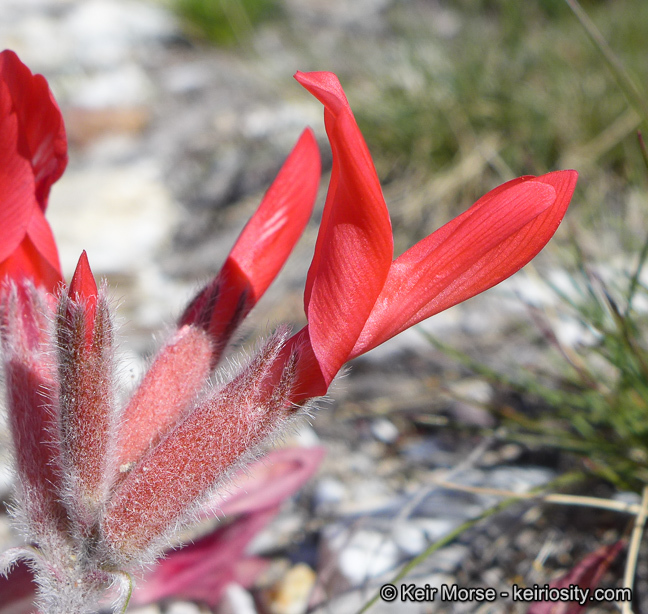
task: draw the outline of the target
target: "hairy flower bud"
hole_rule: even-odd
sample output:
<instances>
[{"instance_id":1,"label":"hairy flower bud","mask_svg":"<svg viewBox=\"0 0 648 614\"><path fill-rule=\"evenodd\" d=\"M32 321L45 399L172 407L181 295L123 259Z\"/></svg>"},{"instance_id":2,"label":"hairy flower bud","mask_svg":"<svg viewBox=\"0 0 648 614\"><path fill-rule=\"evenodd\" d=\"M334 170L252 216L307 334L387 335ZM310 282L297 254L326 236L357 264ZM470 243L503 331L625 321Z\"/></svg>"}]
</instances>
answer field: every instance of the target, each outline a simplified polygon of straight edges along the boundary
<instances>
[{"instance_id":1,"label":"hairy flower bud","mask_svg":"<svg viewBox=\"0 0 648 614\"><path fill-rule=\"evenodd\" d=\"M182 326L161 349L125 409L121 421L118 445L118 461L120 472L125 473L149 449L158 443L163 434L191 407L199 393L205 385L211 371L212 342L207 332L195 326Z\"/></svg>"},{"instance_id":2,"label":"hairy flower bud","mask_svg":"<svg viewBox=\"0 0 648 614\"><path fill-rule=\"evenodd\" d=\"M167 536L168 531L186 516L187 511L209 491L229 474L234 466L268 437L282 421L295 411L290 401L295 373L295 356L284 358L282 351L287 335L286 329L277 332L239 374L201 403L140 461L119 485L111 498L104 516L103 536L117 559L137 557L140 553Z\"/></svg>"},{"instance_id":3,"label":"hairy flower bud","mask_svg":"<svg viewBox=\"0 0 648 614\"><path fill-rule=\"evenodd\" d=\"M98 291L84 254L82 255L70 288L60 296L56 321L57 357L62 455L67 485L67 503L74 520L80 523L81 531L87 531L96 520L115 472L110 469L110 446L113 439L115 416L113 381L113 327L105 290Z\"/></svg>"},{"instance_id":4,"label":"hairy flower bud","mask_svg":"<svg viewBox=\"0 0 648 614\"><path fill-rule=\"evenodd\" d=\"M2 287L1 313L3 356L9 420L14 446L17 480L19 513L29 530L41 543L49 541L52 535L62 529L66 515L60 503L57 487L60 481L60 449L56 435L58 410L55 400L55 368L50 341L50 307L44 295L31 285Z\"/></svg>"}]
</instances>

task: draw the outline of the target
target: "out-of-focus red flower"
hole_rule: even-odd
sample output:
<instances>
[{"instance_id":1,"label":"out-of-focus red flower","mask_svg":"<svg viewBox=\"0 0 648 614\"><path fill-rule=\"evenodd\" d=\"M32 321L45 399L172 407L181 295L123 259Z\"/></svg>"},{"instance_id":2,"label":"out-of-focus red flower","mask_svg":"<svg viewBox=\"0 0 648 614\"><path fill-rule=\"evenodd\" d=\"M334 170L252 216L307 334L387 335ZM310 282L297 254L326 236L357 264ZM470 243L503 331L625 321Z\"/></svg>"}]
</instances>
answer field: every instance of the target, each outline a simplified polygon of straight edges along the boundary
<instances>
[{"instance_id":1,"label":"out-of-focus red flower","mask_svg":"<svg viewBox=\"0 0 648 614\"><path fill-rule=\"evenodd\" d=\"M324 105L325 123L333 154L332 175L313 260L308 275L304 297L308 326L294 337L291 345L301 347L300 374L296 400L324 394L342 365L424 319L467 299L503 281L535 257L554 234L568 207L577 179L577 171L558 171L538 177L525 176L505 183L479 199L470 209L418 243L394 260L391 223L372 160L337 77L329 72L297 73L296 79Z\"/></svg>"},{"instance_id":2,"label":"out-of-focus red flower","mask_svg":"<svg viewBox=\"0 0 648 614\"><path fill-rule=\"evenodd\" d=\"M622 539L614 543L602 546L582 559L576 566L564 575L554 580L548 585L551 589L555 589L554 594L562 597L558 599L549 599L532 603L529 607L526 614L580 614L586 611L591 601L596 601L593 597L593 592L598 586L602 578L619 554L626 547L627 539ZM577 601L568 601L568 597L585 597L585 604ZM580 589L578 594L571 588L575 586Z\"/></svg>"},{"instance_id":3,"label":"out-of-focus red flower","mask_svg":"<svg viewBox=\"0 0 648 614\"><path fill-rule=\"evenodd\" d=\"M250 588L268 566L267 560L246 553L247 545L276 515L284 501L296 493L317 470L324 456L324 449L320 447L308 448L282 448L271 452L262 460L254 463L235 477L225 497L216 497L203 506L201 516L208 518L216 515L224 516L224 523L208 534L181 548L169 550L159 564L145 574L143 580L134 591L131 604L137 606L174 598L202 602L215 609L229 583L236 583L246 588ZM34 591L33 575L25 564L19 564L7 579L0 574L0 614L30 614L35 611L33 603Z\"/></svg>"},{"instance_id":4,"label":"out-of-focus red flower","mask_svg":"<svg viewBox=\"0 0 648 614\"><path fill-rule=\"evenodd\" d=\"M266 560L245 554L245 549L249 543L278 512L283 501L297 492L316 471L324 456L324 448L312 448L284 448L270 452L264 459L255 463L236 477L226 498L203 507L205 515L224 514L226 519L235 519L231 523L217 529L208 535L179 550L170 551L146 577L133 596L133 605L141 605L172 597L202 602L214 608L220 600L227 585L234 582L246 588L251 586L268 565Z\"/></svg>"},{"instance_id":5,"label":"out-of-focus red flower","mask_svg":"<svg viewBox=\"0 0 648 614\"><path fill-rule=\"evenodd\" d=\"M56 245L49 225L44 215L51 186L62 174L67 162L67 145L62 116L43 75L33 75L12 51L6 50L0 53L0 164L0 280L6 276L18 281L26 278L52 291L62 278Z\"/></svg>"}]
</instances>

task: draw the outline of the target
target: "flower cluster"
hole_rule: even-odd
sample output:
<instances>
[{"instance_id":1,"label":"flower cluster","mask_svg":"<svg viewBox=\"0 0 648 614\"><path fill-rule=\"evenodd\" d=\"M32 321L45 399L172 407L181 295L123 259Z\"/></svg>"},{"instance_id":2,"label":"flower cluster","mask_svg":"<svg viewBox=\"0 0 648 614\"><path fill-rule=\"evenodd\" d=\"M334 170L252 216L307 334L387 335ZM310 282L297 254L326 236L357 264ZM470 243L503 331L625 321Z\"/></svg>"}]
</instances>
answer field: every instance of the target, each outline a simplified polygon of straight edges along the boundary
<instances>
[{"instance_id":1,"label":"flower cluster","mask_svg":"<svg viewBox=\"0 0 648 614\"><path fill-rule=\"evenodd\" d=\"M309 220L320 180L320 158L313 132L305 130L215 278L190 303L127 403L120 405L115 373L113 321L105 287L97 287L84 251L69 286L63 283L54 240L44 216L49 190L66 165L66 140L60 112L42 76L33 76L12 51L5 51L0 58L0 275L4 279L0 301L1 331L8 411L18 479L16 517L31 545L5 553L4 566L26 558L35 569L41 609L48 612L92 612L109 583L121 585L124 602L130 589L126 571L154 559L182 523L229 474L312 399L324 394L343 365L416 323L499 283L530 261L550 239L564 215L576 184L575 171L558 171L542 176L516 178L488 193L467 211L394 259L390 219L372 161L339 82L332 73L298 73L295 78L324 105L326 128L333 154L331 178L313 259L306 281L304 303L308 324L296 334L281 326L239 371L217 386L209 382L232 335L279 272Z\"/></svg>"}]
</instances>

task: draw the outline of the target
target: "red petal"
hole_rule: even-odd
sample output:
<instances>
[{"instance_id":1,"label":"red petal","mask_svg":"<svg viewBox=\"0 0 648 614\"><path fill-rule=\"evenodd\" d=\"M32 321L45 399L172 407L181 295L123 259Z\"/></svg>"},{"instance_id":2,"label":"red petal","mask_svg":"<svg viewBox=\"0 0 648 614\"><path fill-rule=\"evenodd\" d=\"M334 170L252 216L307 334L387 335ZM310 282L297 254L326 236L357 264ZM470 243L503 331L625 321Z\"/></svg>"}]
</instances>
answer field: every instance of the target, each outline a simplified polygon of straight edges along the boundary
<instances>
[{"instance_id":1,"label":"red petal","mask_svg":"<svg viewBox=\"0 0 648 614\"><path fill-rule=\"evenodd\" d=\"M69 288L68 294L75 302L85 302L91 306L93 312L96 305L98 292L97 286L89 264L86 251L83 250L72 278ZM89 314L90 320L95 313Z\"/></svg>"},{"instance_id":2,"label":"red petal","mask_svg":"<svg viewBox=\"0 0 648 614\"><path fill-rule=\"evenodd\" d=\"M218 361L221 353L233 332L263 294L281 269L303 231L312 211L317 192L320 175L320 163L319 150L311 130L305 130L257 210L240 235L217 278L208 285L190 304L181 318L179 325L195 324L207 330L214 341L214 366Z\"/></svg>"},{"instance_id":3,"label":"red petal","mask_svg":"<svg viewBox=\"0 0 648 614\"><path fill-rule=\"evenodd\" d=\"M471 208L408 250L393 263L383 290L357 344L353 350L352 358L367 351L422 320L465 300L497 284L517 271L535 257L553 235L564 215L574 190L577 178L576 171L559 171L536 178L524 177L508 182L485 195Z\"/></svg>"},{"instance_id":4,"label":"red petal","mask_svg":"<svg viewBox=\"0 0 648 614\"><path fill-rule=\"evenodd\" d=\"M96 310L97 304L98 291L96 283L88 261L87 255L84 249L81 255L69 286L68 296L84 310L85 336L87 345L91 346L93 342ZM68 317L72 317L69 312Z\"/></svg>"},{"instance_id":5,"label":"red petal","mask_svg":"<svg viewBox=\"0 0 648 614\"><path fill-rule=\"evenodd\" d=\"M568 588L573 584L583 589L589 589L589 596L598 585L602 577L626 544L626 540L622 539L614 543L601 547L581 560L575 567L562 577L550 583L550 587L559 589ZM544 601L532 603L526 614L579 614L587 609L587 603L582 606L577 602L559 601Z\"/></svg>"},{"instance_id":6,"label":"red petal","mask_svg":"<svg viewBox=\"0 0 648 614\"><path fill-rule=\"evenodd\" d=\"M27 236L37 248L39 254L39 258L34 258L32 265L35 270L35 274L31 276L35 284L42 284L48 291L53 293L57 285L63 281L57 247L51 228L43 213L39 208L35 208L34 212L27 228Z\"/></svg>"},{"instance_id":7,"label":"red petal","mask_svg":"<svg viewBox=\"0 0 648 614\"><path fill-rule=\"evenodd\" d=\"M132 602L138 606L171 597L203 602L215 608L228 584L235 582L249 588L267 566L260 559L245 557L245 549L250 541L265 527L278 511L278 506L246 515L223 527L219 527L214 531L177 551L171 552L160 562L135 591Z\"/></svg>"},{"instance_id":8,"label":"red petal","mask_svg":"<svg viewBox=\"0 0 648 614\"><path fill-rule=\"evenodd\" d=\"M7 259L24 239L28 224L37 205L34 194L35 190L34 180L31 166L28 161L18 154L19 128L18 121L12 107L12 102L7 85L0 80L0 141L1 145L0 150L0 261Z\"/></svg>"},{"instance_id":9,"label":"red petal","mask_svg":"<svg viewBox=\"0 0 648 614\"><path fill-rule=\"evenodd\" d=\"M9 258L0 263L0 280L6 276L16 281L27 279L32 280L35 284L44 286L49 292L53 292L56 287L62 280L60 270L53 268L49 261L43 257L32 241L27 235L20 244L14 251Z\"/></svg>"},{"instance_id":10,"label":"red petal","mask_svg":"<svg viewBox=\"0 0 648 614\"><path fill-rule=\"evenodd\" d=\"M297 73L295 78L325 105L325 121L333 155L333 164L330 184L314 256L308 276L305 294L305 308L308 315L310 340L327 385L346 361L369 315L386 279L393 254L393 242L389 216L372 160L337 78L331 73Z\"/></svg>"},{"instance_id":11,"label":"red petal","mask_svg":"<svg viewBox=\"0 0 648 614\"><path fill-rule=\"evenodd\" d=\"M229 258L236 263L243 274L249 279L253 293L252 300L258 301L281 269L303 231L310 217L317 193L320 175L320 158L317 143L311 130L307 129L303 133L257 210L244 229L230 253Z\"/></svg>"},{"instance_id":12,"label":"red petal","mask_svg":"<svg viewBox=\"0 0 648 614\"><path fill-rule=\"evenodd\" d=\"M286 448L273 451L240 473L228 488L234 492L225 499L211 503L209 516L219 513L230 517L243 515L230 525L217 528L214 532L179 550L168 554L136 590L134 596L134 604L143 604L169 597L182 598L206 602L213 607L217 604L227 584L234 581L246 587L251 586L263 567L260 560L244 557L244 551L251 538L255 536L276 513L279 504L297 491L316 471L324 455L324 448ZM203 513L208 512L205 505Z\"/></svg>"},{"instance_id":13,"label":"red petal","mask_svg":"<svg viewBox=\"0 0 648 614\"><path fill-rule=\"evenodd\" d=\"M325 455L325 449L321 447L301 448L294 447L275 450L265 455L263 459L254 463L238 473L231 484L227 488L228 494L219 496L202 507L202 514L209 517L218 514L229 516L252 513L276 506L299 490L317 470Z\"/></svg>"},{"instance_id":14,"label":"red petal","mask_svg":"<svg viewBox=\"0 0 648 614\"><path fill-rule=\"evenodd\" d=\"M45 209L51 185L61 176L67 163L67 144L62 116L43 75L32 75L31 71L22 63L14 52L7 50L0 53L0 80L6 87L1 96L9 95L13 107L12 111L17 119L19 128L18 154L30 162L35 183L35 197L41 208Z\"/></svg>"},{"instance_id":15,"label":"red petal","mask_svg":"<svg viewBox=\"0 0 648 614\"><path fill-rule=\"evenodd\" d=\"M12 568L8 576L0 575L0 614L35 614L38 610L34 604L34 600L36 596L36 586L33 580L33 573L27 564L21 561L16 566Z\"/></svg>"},{"instance_id":16,"label":"red petal","mask_svg":"<svg viewBox=\"0 0 648 614\"><path fill-rule=\"evenodd\" d=\"M0 141L3 145L0 149L0 260L3 272L19 279L31 276L36 284L44 284L51 292L61 279L57 251L50 229L42 215L51 185L62 173L67 160L65 136L61 115L50 93L45 79L39 75L33 76L12 51L5 51L0 54ZM30 236L31 242L24 242L26 232Z\"/></svg>"}]
</instances>

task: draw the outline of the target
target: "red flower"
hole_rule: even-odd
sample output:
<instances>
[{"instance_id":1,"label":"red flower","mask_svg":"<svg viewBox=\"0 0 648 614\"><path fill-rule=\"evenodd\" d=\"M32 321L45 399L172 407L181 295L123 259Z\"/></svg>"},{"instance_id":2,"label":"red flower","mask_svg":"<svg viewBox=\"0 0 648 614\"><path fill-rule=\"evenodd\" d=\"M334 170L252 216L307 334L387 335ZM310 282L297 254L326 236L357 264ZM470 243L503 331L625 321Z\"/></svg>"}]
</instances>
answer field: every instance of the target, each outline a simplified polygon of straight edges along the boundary
<instances>
[{"instance_id":1,"label":"red flower","mask_svg":"<svg viewBox=\"0 0 648 614\"><path fill-rule=\"evenodd\" d=\"M43 76L33 75L11 50L0 53L0 182L0 279L7 276L16 280L27 278L51 291L62 279L57 249L50 227L44 216L51 185L60 177L67 163L67 146L63 122L59 109Z\"/></svg>"},{"instance_id":2,"label":"red flower","mask_svg":"<svg viewBox=\"0 0 648 614\"><path fill-rule=\"evenodd\" d=\"M413 325L501 282L529 262L553 236L568 207L577 179L577 171L560 171L537 177L526 176L508 182L486 194L468 210L393 260L393 246L390 220L372 160L337 77L331 73L297 73L296 79L325 105L325 123L333 154L332 175L314 257L309 271L304 298L308 326L293 338L291 346L301 347L299 387L294 398L299 401L324 394L343 363L366 352Z\"/></svg>"}]
</instances>

